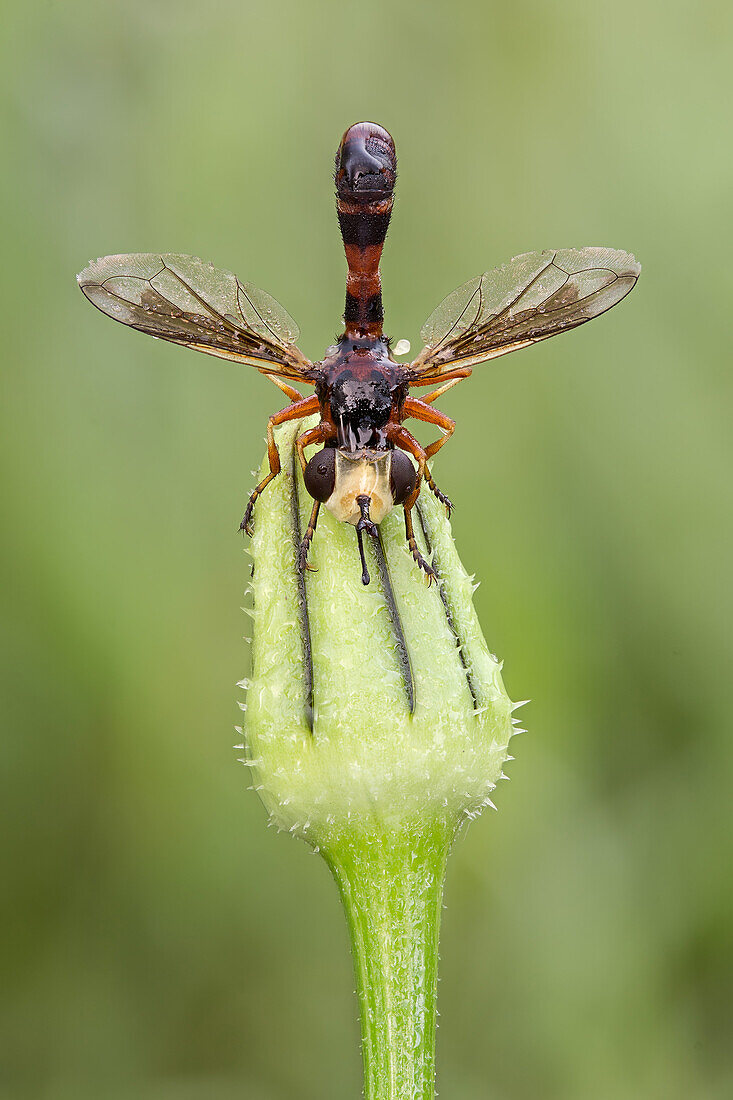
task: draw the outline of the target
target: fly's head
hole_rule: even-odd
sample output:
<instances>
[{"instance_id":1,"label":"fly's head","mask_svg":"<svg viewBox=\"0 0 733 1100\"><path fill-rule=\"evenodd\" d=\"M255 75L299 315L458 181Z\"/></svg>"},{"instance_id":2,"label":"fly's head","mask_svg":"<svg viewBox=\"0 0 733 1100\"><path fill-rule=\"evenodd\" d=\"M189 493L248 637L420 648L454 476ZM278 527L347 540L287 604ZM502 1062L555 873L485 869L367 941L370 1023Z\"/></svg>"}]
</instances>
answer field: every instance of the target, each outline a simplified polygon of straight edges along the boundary
<instances>
[{"instance_id":1,"label":"fly's head","mask_svg":"<svg viewBox=\"0 0 733 1100\"><path fill-rule=\"evenodd\" d=\"M366 204L391 198L396 182L396 152L392 137L386 130L377 124L369 122L360 122L351 126L344 134L336 154L335 169L335 180L338 197L351 203Z\"/></svg>"},{"instance_id":2,"label":"fly's head","mask_svg":"<svg viewBox=\"0 0 733 1100\"><path fill-rule=\"evenodd\" d=\"M306 488L313 499L324 504L337 520L356 526L361 548L361 531L375 534L375 526L397 505L403 504L415 488L416 471L407 455L398 450L377 450L365 448L353 452L335 447L326 447L311 458L306 467L304 476ZM368 583L368 574L365 567L363 575L364 583Z\"/></svg>"}]
</instances>

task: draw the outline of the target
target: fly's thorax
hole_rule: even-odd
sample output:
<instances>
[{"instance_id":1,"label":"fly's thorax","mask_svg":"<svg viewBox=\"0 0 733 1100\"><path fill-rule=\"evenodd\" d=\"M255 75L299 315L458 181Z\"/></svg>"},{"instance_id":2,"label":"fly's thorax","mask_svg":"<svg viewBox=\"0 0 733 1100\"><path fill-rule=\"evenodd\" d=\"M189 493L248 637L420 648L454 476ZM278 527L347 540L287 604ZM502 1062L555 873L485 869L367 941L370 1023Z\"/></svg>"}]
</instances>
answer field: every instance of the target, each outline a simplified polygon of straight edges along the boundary
<instances>
[{"instance_id":1,"label":"fly's thorax","mask_svg":"<svg viewBox=\"0 0 733 1100\"><path fill-rule=\"evenodd\" d=\"M335 449L335 475L334 490L324 504L335 518L355 525L362 516L357 497L369 497L369 515L371 520L378 525L393 507L393 497L390 483L392 452L367 449L352 452Z\"/></svg>"},{"instance_id":2,"label":"fly's thorax","mask_svg":"<svg viewBox=\"0 0 733 1100\"><path fill-rule=\"evenodd\" d=\"M337 428L339 447L358 453L378 446L390 416L393 402L389 382L383 373L365 362L360 369L347 366L337 375L332 384L329 403L331 416Z\"/></svg>"}]
</instances>

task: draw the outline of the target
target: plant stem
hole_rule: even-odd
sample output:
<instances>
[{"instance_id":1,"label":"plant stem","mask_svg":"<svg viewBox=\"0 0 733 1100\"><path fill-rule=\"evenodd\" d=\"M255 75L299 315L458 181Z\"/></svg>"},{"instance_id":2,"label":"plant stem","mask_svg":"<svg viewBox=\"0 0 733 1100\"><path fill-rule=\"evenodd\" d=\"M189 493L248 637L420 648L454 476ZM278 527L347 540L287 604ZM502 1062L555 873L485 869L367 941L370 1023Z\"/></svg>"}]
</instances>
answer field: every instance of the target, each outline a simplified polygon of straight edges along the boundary
<instances>
[{"instance_id":1,"label":"plant stem","mask_svg":"<svg viewBox=\"0 0 733 1100\"><path fill-rule=\"evenodd\" d=\"M380 829L340 836L321 850L338 884L348 921L360 1004L365 1098L371 1100L433 1100L439 922L446 860L454 830L445 821L413 828Z\"/></svg>"},{"instance_id":2,"label":"plant stem","mask_svg":"<svg viewBox=\"0 0 733 1100\"><path fill-rule=\"evenodd\" d=\"M300 578L295 557L312 510L293 445L306 423L284 426L277 439L285 471L259 503L253 542L253 653L243 738L255 785L274 823L303 839L324 856L338 884L349 925L360 1006L366 1100L433 1100L439 922L446 859L456 829L486 806L502 772L512 731L512 704L503 688L499 663L486 646L472 602L473 585L456 552L444 508L428 489L420 495L416 534L423 555L431 558L440 582L427 589L405 545L404 525L395 510L383 518L377 541L367 547L373 583L365 588L353 529L323 510L311 556L313 571Z\"/></svg>"}]
</instances>

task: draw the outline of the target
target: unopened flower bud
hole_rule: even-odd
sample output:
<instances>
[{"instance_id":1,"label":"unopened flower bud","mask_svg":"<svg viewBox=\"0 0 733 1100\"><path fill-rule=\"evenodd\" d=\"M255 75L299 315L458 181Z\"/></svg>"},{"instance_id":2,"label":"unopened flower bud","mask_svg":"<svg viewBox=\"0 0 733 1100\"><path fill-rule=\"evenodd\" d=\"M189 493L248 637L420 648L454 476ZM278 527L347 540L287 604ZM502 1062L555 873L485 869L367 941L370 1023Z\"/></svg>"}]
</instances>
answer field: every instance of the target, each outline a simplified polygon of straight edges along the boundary
<instances>
[{"instance_id":1,"label":"unopened flower bud","mask_svg":"<svg viewBox=\"0 0 733 1100\"><path fill-rule=\"evenodd\" d=\"M500 665L487 648L472 604L473 584L457 556L444 508L424 485L413 514L418 543L438 576L430 587L407 550L402 509L396 507L380 524L377 536L365 540L371 584L364 586L354 527L337 521L322 507L305 574L297 572L297 551L312 508L292 446L302 424L281 431L277 440L284 469L258 502L252 550L253 642L245 728L248 759L255 785L274 822L321 848L342 833L379 823L386 828L438 819L451 829L486 806L502 771L512 727L512 705L502 685Z\"/></svg>"}]
</instances>

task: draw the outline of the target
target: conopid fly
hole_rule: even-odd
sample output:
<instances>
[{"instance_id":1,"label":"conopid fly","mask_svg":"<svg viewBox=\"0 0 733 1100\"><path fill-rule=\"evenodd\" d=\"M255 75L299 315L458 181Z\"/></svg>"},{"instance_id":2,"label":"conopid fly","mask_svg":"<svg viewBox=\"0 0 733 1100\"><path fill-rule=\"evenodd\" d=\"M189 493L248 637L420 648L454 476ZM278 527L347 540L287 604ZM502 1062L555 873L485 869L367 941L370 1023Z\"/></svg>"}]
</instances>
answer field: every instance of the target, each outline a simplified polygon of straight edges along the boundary
<instances>
[{"instance_id":1,"label":"conopid fly","mask_svg":"<svg viewBox=\"0 0 733 1100\"><path fill-rule=\"evenodd\" d=\"M396 504L404 508L407 544L417 564L431 579L434 571L417 548L411 514L423 479L450 512L450 502L439 490L426 463L454 432L455 421L433 407L433 401L470 374L474 366L582 324L617 304L635 285L641 267L630 254L605 247L527 253L466 283L447 297L420 330L426 346L411 363L397 363L384 331L379 264L391 214L396 177L396 152L390 133L374 123L362 122L346 130L336 155L335 176L338 216L348 267L344 333L320 362L309 362L297 347L298 327L273 298L233 275L194 258L176 254L109 255L92 263L78 277L82 291L104 314L141 331L219 357L252 365L272 380L293 402L269 418L267 429L269 473L251 494L240 528L250 533L255 501L282 468L273 432L277 425L318 413L321 422L301 434L296 444L306 486L315 503L299 552L298 567L303 572L322 503L340 520L356 526L365 584L369 583L361 532L375 533L375 527ZM438 427L441 436L424 449L403 424L410 417ZM313 385L316 393L305 398L289 382ZM432 387L422 399L410 396L412 387ZM307 462L304 448L322 444L322 448Z\"/></svg>"}]
</instances>

